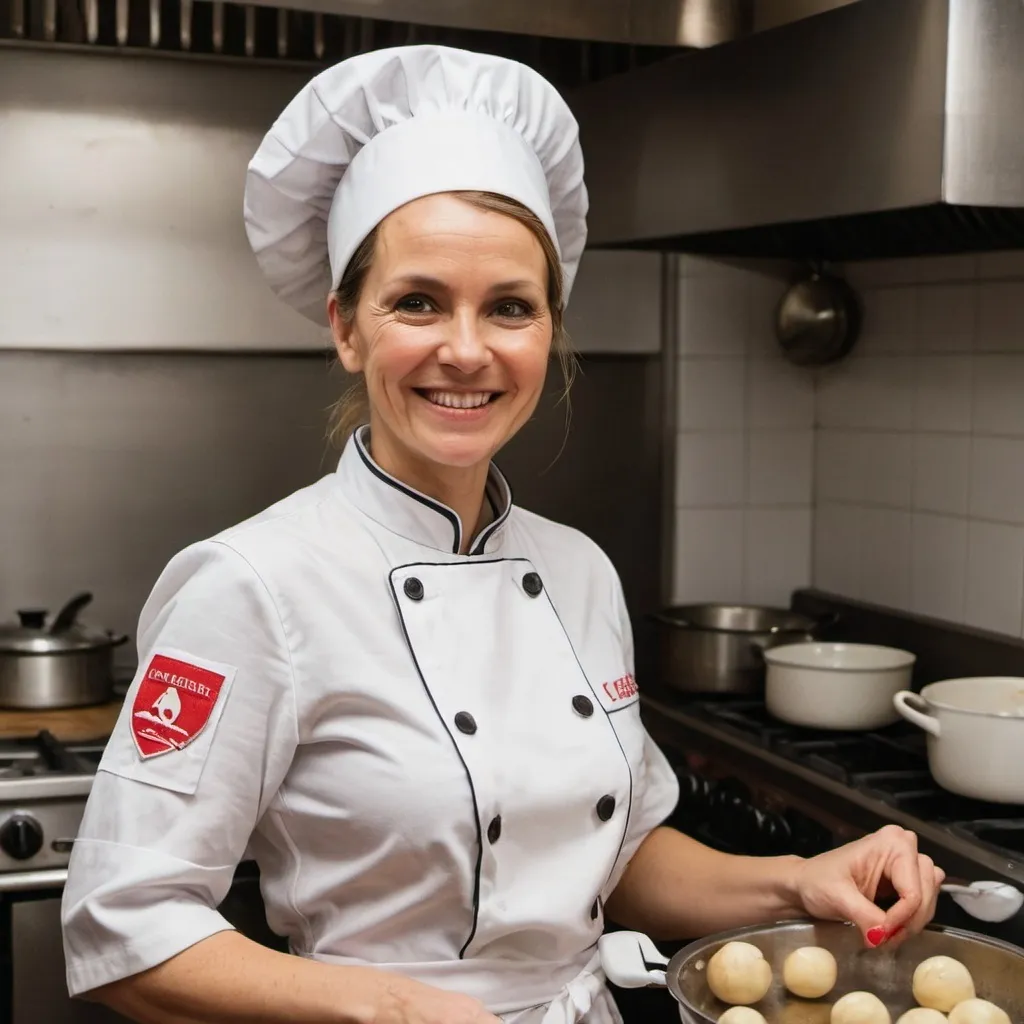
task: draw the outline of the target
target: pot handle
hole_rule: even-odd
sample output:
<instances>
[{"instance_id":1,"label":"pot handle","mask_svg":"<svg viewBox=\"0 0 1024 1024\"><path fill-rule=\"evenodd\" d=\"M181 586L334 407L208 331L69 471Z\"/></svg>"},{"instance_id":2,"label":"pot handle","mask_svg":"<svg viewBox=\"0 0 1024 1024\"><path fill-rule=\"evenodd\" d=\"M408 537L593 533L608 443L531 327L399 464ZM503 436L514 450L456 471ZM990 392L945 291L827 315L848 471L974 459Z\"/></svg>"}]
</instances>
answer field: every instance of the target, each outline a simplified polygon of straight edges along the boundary
<instances>
[{"instance_id":1,"label":"pot handle","mask_svg":"<svg viewBox=\"0 0 1024 1024\"><path fill-rule=\"evenodd\" d=\"M123 634L109 634L109 643L111 647L117 647L122 645L128 641L129 637Z\"/></svg>"},{"instance_id":2,"label":"pot handle","mask_svg":"<svg viewBox=\"0 0 1024 1024\"><path fill-rule=\"evenodd\" d=\"M79 611L93 601L93 595L88 591L71 598L59 612L50 628L51 635L58 635L67 631L75 624Z\"/></svg>"},{"instance_id":3,"label":"pot handle","mask_svg":"<svg viewBox=\"0 0 1024 1024\"><path fill-rule=\"evenodd\" d=\"M921 697L911 691L904 690L897 693L893 699L895 708L902 717L919 727L933 737L939 737L941 732L938 720L924 711L912 705L926 706Z\"/></svg>"},{"instance_id":4,"label":"pot handle","mask_svg":"<svg viewBox=\"0 0 1024 1024\"><path fill-rule=\"evenodd\" d=\"M670 962L658 950L653 941L647 936L639 932L622 931L603 934L598 943L602 967L607 978L618 987L628 989L651 987L667 987L665 966Z\"/></svg>"},{"instance_id":5,"label":"pot handle","mask_svg":"<svg viewBox=\"0 0 1024 1024\"><path fill-rule=\"evenodd\" d=\"M763 660L763 658L765 651L769 645L768 639L761 640L757 639L752 639L750 642L750 653L757 659Z\"/></svg>"},{"instance_id":6,"label":"pot handle","mask_svg":"<svg viewBox=\"0 0 1024 1024\"><path fill-rule=\"evenodd\" d=\"M671 616L662 611L648 613L646 616L647 620L654 623L671 627L687 628L691 625L687 620L680 618Z\"/></svg>"}]
</instances>

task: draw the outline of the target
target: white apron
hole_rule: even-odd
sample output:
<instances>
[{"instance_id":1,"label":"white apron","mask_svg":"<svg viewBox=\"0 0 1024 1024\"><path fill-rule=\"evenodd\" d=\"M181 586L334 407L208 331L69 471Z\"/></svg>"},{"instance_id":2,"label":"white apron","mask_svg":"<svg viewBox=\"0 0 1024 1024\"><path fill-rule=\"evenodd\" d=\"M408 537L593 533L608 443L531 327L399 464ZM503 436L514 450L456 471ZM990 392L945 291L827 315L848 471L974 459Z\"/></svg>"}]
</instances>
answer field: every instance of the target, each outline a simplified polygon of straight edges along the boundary
<instances>
[{"instance_id":1,"label":"white apron","mask_svg":"<svg viewBox=\"0 0 1024 1024\"><path fill-rule=\"evenodd\" d=\"M372 964L478 998L512 1024L614 1023L619 1019L595 958L605 902L644 836L672 811L677 797L676 778L640 723L629 625L617 576L604 554L581 534L518 509L496 469L487 489L496 517L461 557L461 526L455 513L383 474L359 437L348 444L337 472L249 521L176 556L162 576L139 622L140 669L98 773L71 863L63 910L69 987L78 993L145 969L228 926L216 909L245 853L259 862L268 921L297 954L328 962Z\"/></svg>"}]
</instances>

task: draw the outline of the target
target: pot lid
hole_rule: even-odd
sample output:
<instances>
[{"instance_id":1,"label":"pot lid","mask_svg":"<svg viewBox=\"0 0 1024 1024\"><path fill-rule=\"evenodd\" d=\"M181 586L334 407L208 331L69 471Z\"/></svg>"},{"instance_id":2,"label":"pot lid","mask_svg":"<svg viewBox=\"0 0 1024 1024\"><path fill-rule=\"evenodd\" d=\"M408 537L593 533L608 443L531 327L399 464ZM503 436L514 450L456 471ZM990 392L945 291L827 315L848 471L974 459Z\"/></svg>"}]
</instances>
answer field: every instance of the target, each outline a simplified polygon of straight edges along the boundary
<instances>
[{"instance_id":1,"label":"pot lid","mask_svg":"<svg viewBox=\"0 0 1024 1024\"><path fill-rule=\"evenodd\" d=\"M120 641L109 633L89 628L75 621L78 611L92 600L92 594L81 594L74 598L51 620L48 611L39 609L22 609L17 612L19 622L0 624L0 654L54 654L95 649L111 645Z\"/></svg>"}]
</instances>

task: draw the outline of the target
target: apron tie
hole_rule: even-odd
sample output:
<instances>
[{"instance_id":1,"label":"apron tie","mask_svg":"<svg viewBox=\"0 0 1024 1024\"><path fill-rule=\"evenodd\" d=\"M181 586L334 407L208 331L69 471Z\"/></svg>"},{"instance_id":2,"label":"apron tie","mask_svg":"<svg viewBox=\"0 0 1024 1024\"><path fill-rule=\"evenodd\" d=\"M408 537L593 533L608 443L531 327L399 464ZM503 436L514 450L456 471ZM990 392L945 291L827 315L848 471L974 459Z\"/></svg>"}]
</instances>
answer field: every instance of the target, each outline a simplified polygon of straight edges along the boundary
<instances>
[{"instance_id":1,"label":"apron tie","mask_svg":"<svg viewBox=\"0 0 1024 1024\"><path fill-rule=\"evenodd\" d=\"M582 971L569 982L547 1008L546 1012L540 1019L540 1024L578 1024L590 1011L596 999L605 990L605 978L601 965L600 953L596 951Z\"/></svg>"}]
</instances>

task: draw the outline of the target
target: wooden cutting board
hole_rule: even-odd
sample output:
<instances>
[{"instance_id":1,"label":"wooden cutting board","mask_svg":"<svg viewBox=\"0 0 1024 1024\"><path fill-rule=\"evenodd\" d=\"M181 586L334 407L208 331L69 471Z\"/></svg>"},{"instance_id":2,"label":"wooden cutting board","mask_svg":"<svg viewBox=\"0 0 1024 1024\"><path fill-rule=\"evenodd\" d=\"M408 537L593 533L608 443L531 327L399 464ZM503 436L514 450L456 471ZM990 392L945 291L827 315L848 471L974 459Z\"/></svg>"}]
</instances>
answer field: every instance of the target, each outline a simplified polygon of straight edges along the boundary
<instances>
[{"instance_id":1,"label":"wooden cutting board","mask_svg":"<svg viewBox=\"0 0 1024 1024\"><path fill-rule=\"evenodd\" d=\"M0 710L0 738L32 736L43 730L49 730L59 741L74 742L105 738L111 733L122 705L122 701L118 700L110 703L81 708L41 711L20 711Z\"/></svg>"}]
</instances>

